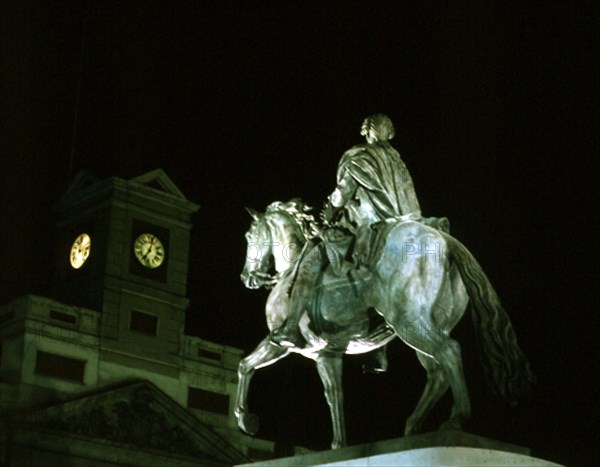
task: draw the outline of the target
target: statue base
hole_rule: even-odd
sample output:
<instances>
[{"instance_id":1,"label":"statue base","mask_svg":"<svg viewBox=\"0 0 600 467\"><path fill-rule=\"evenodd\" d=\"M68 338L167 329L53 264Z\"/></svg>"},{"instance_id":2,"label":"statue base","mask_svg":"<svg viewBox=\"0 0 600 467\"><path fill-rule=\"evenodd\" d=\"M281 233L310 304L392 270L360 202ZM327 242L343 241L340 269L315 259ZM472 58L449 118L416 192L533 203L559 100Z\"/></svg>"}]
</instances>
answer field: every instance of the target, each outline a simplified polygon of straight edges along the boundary
<instances>
[{"instance_id":1,"label":"statue base","mask_svg":"<svg viewBox=\"0 0 600 467\"><path fill-rule=\"evenodd\" d=\"M357 467L391 465L414 466L501 466L561 466L555 463L532 457L529 449L458 431L440 431L348 447L340 449L318 452L248 464L239 467L260 466L294 466L332 466Z\"/></svg>"}]
</instances>

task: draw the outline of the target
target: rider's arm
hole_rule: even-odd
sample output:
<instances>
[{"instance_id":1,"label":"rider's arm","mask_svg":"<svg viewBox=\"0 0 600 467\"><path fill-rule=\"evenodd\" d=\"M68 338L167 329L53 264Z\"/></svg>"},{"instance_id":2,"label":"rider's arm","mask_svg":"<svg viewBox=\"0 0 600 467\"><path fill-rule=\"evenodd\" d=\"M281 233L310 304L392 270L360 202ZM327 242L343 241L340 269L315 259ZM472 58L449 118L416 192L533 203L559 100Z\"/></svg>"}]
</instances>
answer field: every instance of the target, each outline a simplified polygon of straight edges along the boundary
<instances>
[{"instance_id":1,"label":"rider's arm","mask_svg":"<svg viewBox=\"0 0 600 467\"><path fill-rule=\"evenodd\" d=\"M328 198L328 200L321 215L326 223L331 223L335 221L336 216L354 195L358 186L358 183L347 172L344 177L339 181L334 191Z\"/></svg>"},{"instance_id":2,"label":"rider's arm","mask_svg":"<svg viewBox=\"0 0 600 467\"><path fill-rule=\"evenodd\" d=\"M354 178L347 172L345 174L338 183L334 191L329 198L331 203L333 207L339 208L345 206L348 201L351 200L355 193L358 186L358 184Z\"/></svg>"}]
</instances>

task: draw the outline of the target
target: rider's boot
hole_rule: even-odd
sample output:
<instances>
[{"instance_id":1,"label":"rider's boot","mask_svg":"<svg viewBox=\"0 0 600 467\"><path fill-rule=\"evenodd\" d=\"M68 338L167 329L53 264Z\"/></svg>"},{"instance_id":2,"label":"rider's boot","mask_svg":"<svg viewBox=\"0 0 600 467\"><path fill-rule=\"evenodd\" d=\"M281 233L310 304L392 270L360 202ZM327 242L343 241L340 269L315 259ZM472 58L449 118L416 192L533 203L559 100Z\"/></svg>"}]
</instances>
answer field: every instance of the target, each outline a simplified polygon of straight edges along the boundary
<instances>
[{"instance_id":1,"label":"rider's boot","mask_svg":"<svg viewBox=\"0 0 600 467\"><path fill-rule=\"evenodd\" d=\"M387 352L387 346L383 346L369 353L369 359L362 367L363 373L380 374L386 372L388 367Z\"/></svg>"}]
</instances>

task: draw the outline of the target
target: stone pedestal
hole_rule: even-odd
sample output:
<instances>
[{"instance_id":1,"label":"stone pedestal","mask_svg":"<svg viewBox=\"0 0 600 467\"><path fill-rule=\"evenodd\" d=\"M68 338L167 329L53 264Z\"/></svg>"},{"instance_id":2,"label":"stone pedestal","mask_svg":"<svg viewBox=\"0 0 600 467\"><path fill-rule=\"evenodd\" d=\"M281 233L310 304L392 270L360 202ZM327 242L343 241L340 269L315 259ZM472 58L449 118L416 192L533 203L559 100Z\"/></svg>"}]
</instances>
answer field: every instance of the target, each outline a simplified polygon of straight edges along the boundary
<instances>
[{"instance_id":1,"label":"stone pedestal","mask_svg":"<svg viewBox=\"0 0 600 467\"><path fill-rule=\"evenodd\" d=\"M336 450L317 452L245 465L246 467L259 465L277 467L290 466L342 466L346 467L385 466L517 466L561 466L558 464L529 456L529 449L458 431L441 431L436 432L348 447Z\"/></svg>"}]
</instances>

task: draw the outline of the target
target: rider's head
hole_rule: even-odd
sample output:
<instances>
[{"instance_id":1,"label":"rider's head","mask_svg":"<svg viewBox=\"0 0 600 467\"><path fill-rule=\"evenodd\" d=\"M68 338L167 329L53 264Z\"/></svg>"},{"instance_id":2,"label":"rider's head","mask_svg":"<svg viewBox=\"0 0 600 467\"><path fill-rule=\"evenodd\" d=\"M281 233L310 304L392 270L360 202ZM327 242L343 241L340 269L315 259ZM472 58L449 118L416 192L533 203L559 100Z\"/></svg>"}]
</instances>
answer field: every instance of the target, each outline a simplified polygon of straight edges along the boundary
<instances>
[{"instance_id":1,"label":"rider's head","mask_svg":"<svg viewBox=\"0 0 600 467\"><path fill-rule=\"evenodd\" d=\"M376 142L389 140L393 138L395 133L394 127L389 117L383 114L374 114L374 115L367 117L364 121L361 128L361 135L366 137L368 143L370 144Z\"/></svg>"}]
</instances>

